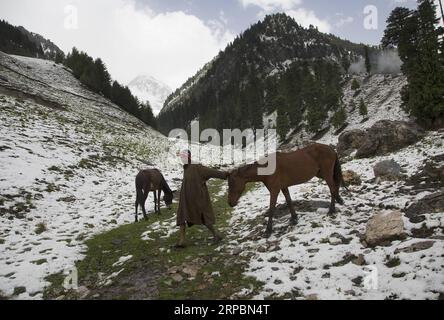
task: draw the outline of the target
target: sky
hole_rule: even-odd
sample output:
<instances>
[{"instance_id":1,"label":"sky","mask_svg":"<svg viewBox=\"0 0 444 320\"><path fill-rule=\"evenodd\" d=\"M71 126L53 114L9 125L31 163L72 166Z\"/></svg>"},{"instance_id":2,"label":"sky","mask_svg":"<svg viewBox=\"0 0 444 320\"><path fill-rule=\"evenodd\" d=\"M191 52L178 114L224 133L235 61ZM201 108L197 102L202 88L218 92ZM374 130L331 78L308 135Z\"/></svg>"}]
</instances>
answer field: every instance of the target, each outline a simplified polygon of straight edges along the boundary
<instances>
[{"instance_id":1,"label":"sky","mask_svg":"<svg viewBox=\"0 0 444 320\"><path fill-rule=\"evenodd\" d=\"M331 33L352 41L378 45L382 37L386 20L392 9L398 6L416 8L415 0L205 0L12 0L0 0L0 17L15 25L20 25L51 40L67 53L74 46L94 57L101 57L106 64L113 78L124 84L128 84L135 77L142 74L150 75L162 81L174 89L179 87L222 50L239 34L268 14L276 12L284 12L295 18L303 26L316 25L320 31Z\"/></svg>"}]
</instances>

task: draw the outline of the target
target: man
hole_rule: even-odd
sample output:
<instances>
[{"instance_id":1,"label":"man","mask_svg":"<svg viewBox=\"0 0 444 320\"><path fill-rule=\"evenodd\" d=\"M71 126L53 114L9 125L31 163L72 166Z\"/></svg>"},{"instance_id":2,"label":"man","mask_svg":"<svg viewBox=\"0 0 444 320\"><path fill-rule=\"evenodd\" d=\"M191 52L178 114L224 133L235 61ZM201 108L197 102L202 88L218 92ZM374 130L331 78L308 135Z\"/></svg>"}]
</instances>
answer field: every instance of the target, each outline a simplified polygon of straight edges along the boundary
<instances>
[{"instance_id":1,"label":"man","mask_svg":"<svg viewBox=\"0 0 444 320\"><path fill-rule=\"evenodd\" d=\"M179 240L176 246L178 248L185 248L185 236L186 224L190 227L194 225L205 225L213 235L215 244L222 240L221 235L217 233L214 227L215 221L215 217L206 183L210 178L216 178L226 180L228 177L228 173L208 168L199 164L193 164L191 160L191 152L187 150L180 153L180 156L184 165L184 175L180 195L180 199L177 214L177 226L180 226Z\"/></svg>"}]
</instances>

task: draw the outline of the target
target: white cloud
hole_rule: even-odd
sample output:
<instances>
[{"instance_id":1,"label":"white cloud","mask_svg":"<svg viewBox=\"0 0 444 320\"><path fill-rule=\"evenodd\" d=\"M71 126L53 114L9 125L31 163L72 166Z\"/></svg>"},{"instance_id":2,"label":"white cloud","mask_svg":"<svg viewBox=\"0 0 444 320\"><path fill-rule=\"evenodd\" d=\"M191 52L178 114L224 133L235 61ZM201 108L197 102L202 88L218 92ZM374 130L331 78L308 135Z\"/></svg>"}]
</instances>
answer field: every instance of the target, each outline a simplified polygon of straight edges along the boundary
<instances>
[{"instance_id":1,"label":"white cloud","mask_svg":"<svg viewBox=\"0 0 444 320\"><path fill-rule=\"evenodd\" d=\"M264 12L269 12L280 9L288 10L293 8L302 3L302 0L239 0L244 7L252 6L256 6L261 8Z\"/></svg>"},{"instance_id":2,"label":"white cloud","mask_svg":"<svg viewBox=\"0 0 444 320\"><path fill-rule=\"evenodd\" d=\"M95 57L101 57L106 62L112 76L125 84L140 73L149 74L163 81L173 88L180 86L187 78L195 74L197 70L209 61L236 36L222 23L206 23L195 16L180 11L163 13L156 13L149 9L135 8L134 0L39 0L1 0L0 5L0 18L4 18L13 24L22 25L51 39L64 50L69 52L73 45ZM77 6L79 28L75 30L66 30L63 23L65 18L64 7L69 4Z\"/></svg>"},{"instance_id":3,"label":"white cloud","mask_svg":"<svg viewBox=\"0 0 444 320\"><path fill-rule=\"evenodd\" d=\"M292 17L300 24L305 27L309 27L311 25L318 27L319 31L323 32L328 33L331 31L331 27L330 23L326 20L323 20L317 17L313 11L304 9L305 8L297 8L299 9L285 11L287 14Z\"/></svg>"},{"instance_id":4,"label":"white cloud","mask_svg":"<svg viewBox=\"0 0 444 320\"><path fill-rule=\"evenodd\" d=\"M336 27L339 28L340 28L346 25L354 22L354 18L350 16L346 17L341 17L335 24Z\"/></svg>"}]
</instances>

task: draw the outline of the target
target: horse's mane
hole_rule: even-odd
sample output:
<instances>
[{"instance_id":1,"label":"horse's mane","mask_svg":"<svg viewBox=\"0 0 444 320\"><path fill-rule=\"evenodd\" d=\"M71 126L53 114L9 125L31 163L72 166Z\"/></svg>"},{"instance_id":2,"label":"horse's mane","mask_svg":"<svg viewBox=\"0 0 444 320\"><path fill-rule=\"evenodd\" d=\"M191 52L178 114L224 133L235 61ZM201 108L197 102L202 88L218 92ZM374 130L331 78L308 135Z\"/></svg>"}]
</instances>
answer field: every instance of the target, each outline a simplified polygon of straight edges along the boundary
<instances>
[{"instance_id":1,"label":"horse's mane","mask_svg":"<svg viewBox=\"0 0 444 320\"><path fill-rule=\"evenodd\" d=\"M259 162L254 162L256 163L246 165L239 167L233 171L240 175L242 175L246 174L249 170L254 169L256 169L261 167L265 167L268 165L266 164L262 164L264 165L257 163Z\"/></svg>"}]
</instances>

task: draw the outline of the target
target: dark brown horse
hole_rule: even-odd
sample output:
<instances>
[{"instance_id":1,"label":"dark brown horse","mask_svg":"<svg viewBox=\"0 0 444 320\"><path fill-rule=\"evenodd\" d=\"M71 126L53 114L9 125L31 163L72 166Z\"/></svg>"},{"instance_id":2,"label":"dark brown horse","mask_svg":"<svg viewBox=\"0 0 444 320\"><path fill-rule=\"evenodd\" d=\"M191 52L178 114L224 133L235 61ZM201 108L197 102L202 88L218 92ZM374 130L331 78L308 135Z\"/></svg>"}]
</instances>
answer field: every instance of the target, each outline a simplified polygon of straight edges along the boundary
<instances>
[{"instance_id":1,"label":"dark brown horse","mask_svg":"<svg viewBox=\"0 0 444 320\"><path fill-rule=\"evenodd\" d=\"M331 195L331 203L329 211L329 215L335 214L335 202L342 204L344 203L339 194L340 186L344 185L342 172L337 153L331 147L320 144L313 144L303 149L289 153L276 153L276 169L273 175L258 175L258 168L264 167L257 163L239 168L230 173L229 180L229 197L228 202L231 207L236 206L245 189L247 183L252 182L263 182L270 192L270 198L269 217L266 235L270 236L272 232L273 222L273 218L279 193L282 191L285 197L292 216L291 223L295 225L298 221L298 216L294 209L288 187L305 183L316 177L320 178L326 181L330 189Z\"/></svg>"},{"instance_id":2,"label":"dark brown horse","mask_svg":"<svg viewBox=\"0 0 444 320\"><path fill-rule=\"evenodd\" d=\"M170 208L173 200L173 192L168 185L160 171L156 169L152 169L148 170L144 170L140 171L136 178L136 188L137 196L135 205L136 209L135 216L135 221L138 222L138 206L141 205L143 213L145 219L148 219L145 208L145 204L148 196L151 191L152 191L154 195L155 213L160 214L160 202L161 192L164 191L164 197L163 199L168 208Z\"/></svg>"}]
</instances>

